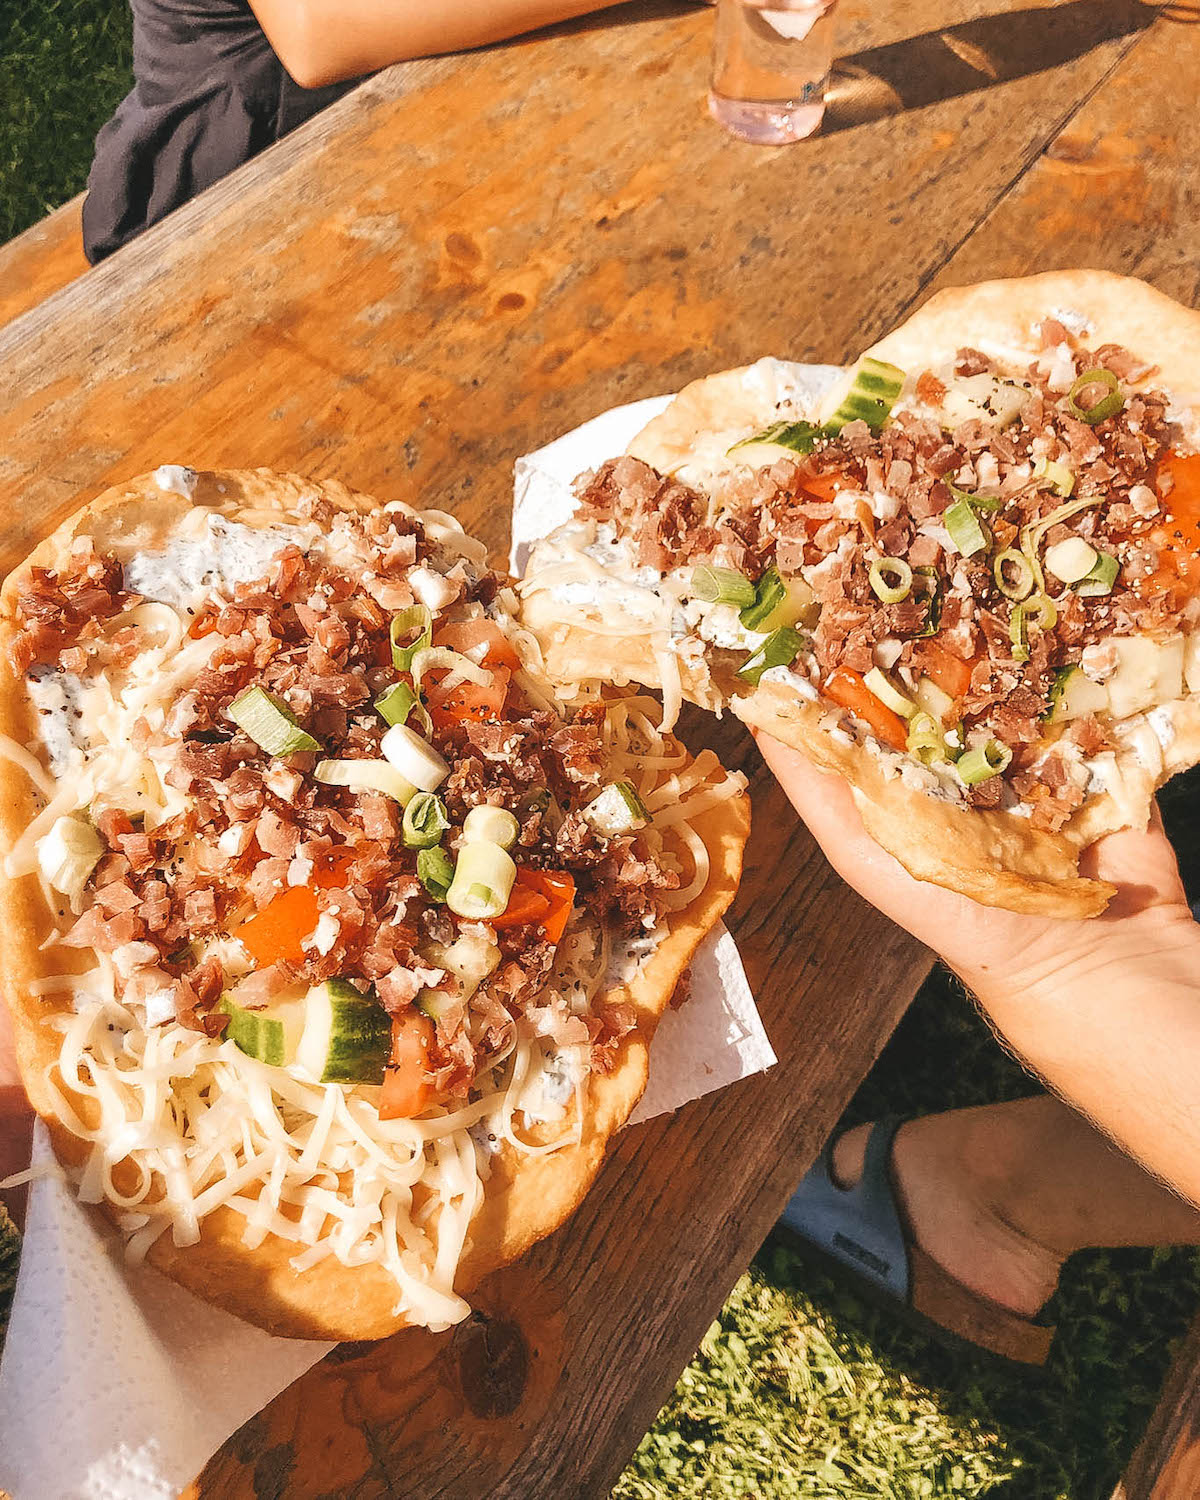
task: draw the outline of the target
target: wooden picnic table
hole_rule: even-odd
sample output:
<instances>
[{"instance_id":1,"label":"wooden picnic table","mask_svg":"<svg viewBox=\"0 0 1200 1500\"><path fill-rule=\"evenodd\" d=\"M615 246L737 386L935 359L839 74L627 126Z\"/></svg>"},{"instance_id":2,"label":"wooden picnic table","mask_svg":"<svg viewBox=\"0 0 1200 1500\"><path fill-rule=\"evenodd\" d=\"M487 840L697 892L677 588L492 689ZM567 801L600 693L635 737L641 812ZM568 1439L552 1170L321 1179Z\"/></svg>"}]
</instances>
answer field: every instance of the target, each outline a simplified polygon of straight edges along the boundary
<instances>
[{"instance_id":1,"label":"wooden picnic table","mask_svg":"<svg viewBox=\"0 0 1200 1500\"><path fill-rule=\"evenodd\" d=\"M711 13L687 4L639 3L505 47L392 68L97 268L79 276L74 204L0 253L0 572L62 516L107 483L166 461L200 466L265 464L338 477L378 495L453 509L504 558L513 458L600 411L767 353L825 361L848 360L940 286L1082 263L1141 275L1185 301L1200 301L1194 103L1200 32L1181 7L1160 14L1127 0L1076 0L1030 8L1005 0L842 0L838 83L825 134L808 143L770 151L733 142L707 118L704 102ZM604 1495L928 970L929 955L840 885L735 726L692 716L687 732L749 772L756 815L745 880L731 920L780 1062L774 1070L621 1136L585 1206L560 1232L479 1289L474 1318L440 1338L417 1332L336 1351L229 1440L189 1492L197 1496L591 1497Z\"/></svg>"}]
</instances>

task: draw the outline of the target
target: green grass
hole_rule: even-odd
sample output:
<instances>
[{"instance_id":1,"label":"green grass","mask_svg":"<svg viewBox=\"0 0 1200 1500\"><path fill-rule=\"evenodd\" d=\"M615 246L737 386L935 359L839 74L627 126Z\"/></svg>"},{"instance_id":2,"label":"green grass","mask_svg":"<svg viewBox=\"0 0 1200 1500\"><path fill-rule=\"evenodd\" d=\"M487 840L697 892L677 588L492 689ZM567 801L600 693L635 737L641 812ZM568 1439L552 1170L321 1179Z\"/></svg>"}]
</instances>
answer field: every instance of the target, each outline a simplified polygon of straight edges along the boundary
<instances>
[{"instance_id":1,"label":"green grass","mask_svg":"<svg viewBox=\"0 0 1200 1500\"><path fill-rule=\"evenodd\" d=\"M5 0L0 6L0 242L13 236L84 188L96 132L131 86L131 23L127 0Z\"/></svg>"},{"instance_id":2,"label":"green grass","mask_svg":"<svg viewBox=\"0 0 1200 1500\"><path fill-rule=\"evenodd\" d=\"M1049 1313L1060 1329L1045 1379L1010 1373L981 1354L951 1350L867 1303L772 1236L738 1285L614 1493L618 1500L755 1497L759 1500L848 1500L852 1497L988 1496L995 1500L1106 1500L1153 1408L1171 1353L1200 1301L1200 1254L1189 1250L1088 1252L1072 1258ZM943 976L933 975L844 1117L849 1124L888 1111L915 1113L1023 1096L1034 1086L1001 1049L969 1003Z\"/></svg>"},{"instance_id":3,"label":"green grass","mask_svg":"<svg viewBox=\"0 0 1200 1500\"><path fill-rule=\"evenodd\" d=\"M1045 1381L999 1371L981 1356L950 1351L862 1303L838 1281L811 1268L786 1246L770 1239L737 1286L615 1490L616 1500L779 1500L987 1496L994 1500L1106 1500L1153 1405L1172 1347L1200 1301L1200 1256L1187 1250L1090 1252L1071 1261L1052 1310L1061 1329ZM83 187L95 132L129 86L129 23L123 0L10 0L0 8L0 239L16 233ZM915 1113L1020 1096L1033 1087L948 980L933 976L847 1112L848 1123L889 1111ZM1200 886L1200 843L1193 834L1200 778L1193 774L1169 788L1162 801L1193 890ZM15 1272L16 1244L0 1220L0 1329Z\"/></svg>"}]
</instances>

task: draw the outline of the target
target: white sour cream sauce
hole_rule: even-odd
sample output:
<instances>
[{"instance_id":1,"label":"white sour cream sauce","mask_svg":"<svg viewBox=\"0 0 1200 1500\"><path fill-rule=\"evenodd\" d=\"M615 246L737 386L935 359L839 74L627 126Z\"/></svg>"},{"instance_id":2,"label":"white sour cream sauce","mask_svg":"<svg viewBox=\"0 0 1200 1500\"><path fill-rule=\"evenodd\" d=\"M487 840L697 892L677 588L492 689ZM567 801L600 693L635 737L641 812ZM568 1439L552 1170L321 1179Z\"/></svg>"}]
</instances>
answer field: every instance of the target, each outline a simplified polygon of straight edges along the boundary
<instances>
[{"instance_id":1,"label":"white sour cream sauce","mask_svg":"<svg viewBox=\"0 0 1200 1500\"><path fill-rule=\"evenodd\" d=\"M562 1117L580 1081L588 1070L588 1048L583 1044L549 1051L545 1054L542 1068L522 1091L519 1109L528 1124L551 1123Z\"/></svg>"},{"instance_id":2,"label":"white sour cream sauce","mask_svg":"<svg viewBox=\"0 0 1200 1500\"><path fill-rule=\"evenodd\" d=\"M27 678L27 689L35 710L35 719L41 740L48 754L52 773L57 778L64 776L70 767L73 751L81 746L77 731L81 715L80 701L84 688L81 679L74 674L57 671L51 667L38 667Z\"/></svg>"},{"instance_id":3,"label":"white sour cream sauce","mask_svg":"<svg viewBox=\"0 0 1200 1500\"><path fill-rule=\"evenodd\" d=\"M235 586L265 576L271 562L289 542L309 549L318 535L315 527L282 526L261 528L235 523L216 513L201 514L199 535L181 534L160 552L134 553L124 564L125 586L148 599L179 608L214 590L230 593ZM78 731L81 715L80 701L87 688L79 676L46 668L30 673L27 684L40 737L49 757L52 773L59 778L69 770L73 751L86 748ZM164 466L155 473L160 488L189 495L196 479L193 471L174 466Z\"/></svg>"},{"instance_id":4,"label":"white sour cream sauce","mask_svg":"<svg viewBox=\"0 0 1200 1500\"><path fill-rule=\"evenodd\" d=\"M305 550L317 538L315 527L277 526L263 528L247 526L211 512L202 518L203 528L199 536L179 535L163 551L135 553L124 565L125 586L151 600L183 609L199 594L208 594L215 588L226 591L265 576L272 560L290 542Z\"/></svg>"}]
</instances>

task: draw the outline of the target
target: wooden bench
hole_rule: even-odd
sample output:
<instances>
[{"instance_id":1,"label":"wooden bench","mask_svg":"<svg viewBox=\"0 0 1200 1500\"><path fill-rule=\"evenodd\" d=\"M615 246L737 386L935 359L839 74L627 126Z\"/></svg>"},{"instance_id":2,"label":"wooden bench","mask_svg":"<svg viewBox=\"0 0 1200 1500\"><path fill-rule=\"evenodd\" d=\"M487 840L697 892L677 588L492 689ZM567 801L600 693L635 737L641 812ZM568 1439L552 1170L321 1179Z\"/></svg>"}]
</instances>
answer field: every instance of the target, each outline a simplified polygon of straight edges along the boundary
<instances>
[{"instance_id":1,"label":"wooden bench","mask_svg":"<svg viewBox=\"0 0 1200 1500\"><path fill-rule=\"evenodd\" d=\"M80 194L0 248L0 328L36 306L89 269L81 244L81 213L83 198Z\"/></svg>"}]
</instances>

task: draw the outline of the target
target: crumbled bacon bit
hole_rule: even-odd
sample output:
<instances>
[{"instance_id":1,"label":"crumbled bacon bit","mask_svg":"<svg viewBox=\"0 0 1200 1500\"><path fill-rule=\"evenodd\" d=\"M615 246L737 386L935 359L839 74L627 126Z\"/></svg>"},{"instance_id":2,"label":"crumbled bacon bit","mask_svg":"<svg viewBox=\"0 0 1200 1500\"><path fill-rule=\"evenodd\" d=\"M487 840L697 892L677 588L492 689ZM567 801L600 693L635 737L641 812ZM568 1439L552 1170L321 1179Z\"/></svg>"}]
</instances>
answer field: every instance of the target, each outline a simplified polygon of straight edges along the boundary
<instances>
[{"instance_id":1,"label":"crumbled bacon bit","mask_svg":"<svg viewBox=\"0 0 1200 1500\"><path fill-rule=\"evenodd\" d=\"M313 512L349 560L343 569L287 547L264 578L202 606L189 634L211 642L207 663L172 707L163 730L141 719L134 734L141 749L173 747L165 781L188 796L187 811L154 828L120 808L98 809L95 822L107 848L93 878L94 899L64 941L111 954L130 998L168 990L181 1023L216 1036L228 1022L215 1008L228 982L217 956L204 957L207 938L226 936L275 902L287 900L302 927L294 952L236 979L231 993L238 1005L258 1009L289 989L339 975L370 983L389 1012L404 1012L425 989L444 993L431 1065L440 1089L465 1096L480 1066L509 1047L517 1026L565 1045L598 1037L597 1066L608 1066L633 1018L617 1007L604 1017L582 1017L545 1002L555 951L538 924L496 932L503 961L468 1000L456 979L421 955L425 944L453 944L463 925L429 898L416 873L416 853L400 841L400 806L391 798L320 784L311 775L316 755L270 758L229 719L229 703L252 682L277 695L331 757L377 759L385 726L370 701L394 681L388 611L413 599L409 570L437 562L439 549L414 520L396 512L351 519ZM528 705L514 683L501 722L447 719L431 736L452 769L439 791L456 823L482 801L506 807L519 819L521 864L571 873L586 920L642 932L662 918L661 893L679 884L631 835L603 838L578 813L582 790L602 780L605 760L603 707L582 707L562 717ZM26 589L19 652L24 665L55 662L83 672L136 651L138 632L121 624L97 629L134 601L121 591L120 567L84 548L63 576L35 573ZM633 460L621 460L595 479L598 494L614 475L653 501L653 517L640 530L645 554L659 560L717 538L704 524L704 498ZM423 580L485 603L495 595L496 581L461 560ZM792 483L794 466L784 464L778 486Z\"/></svg>"}]
</instances>

